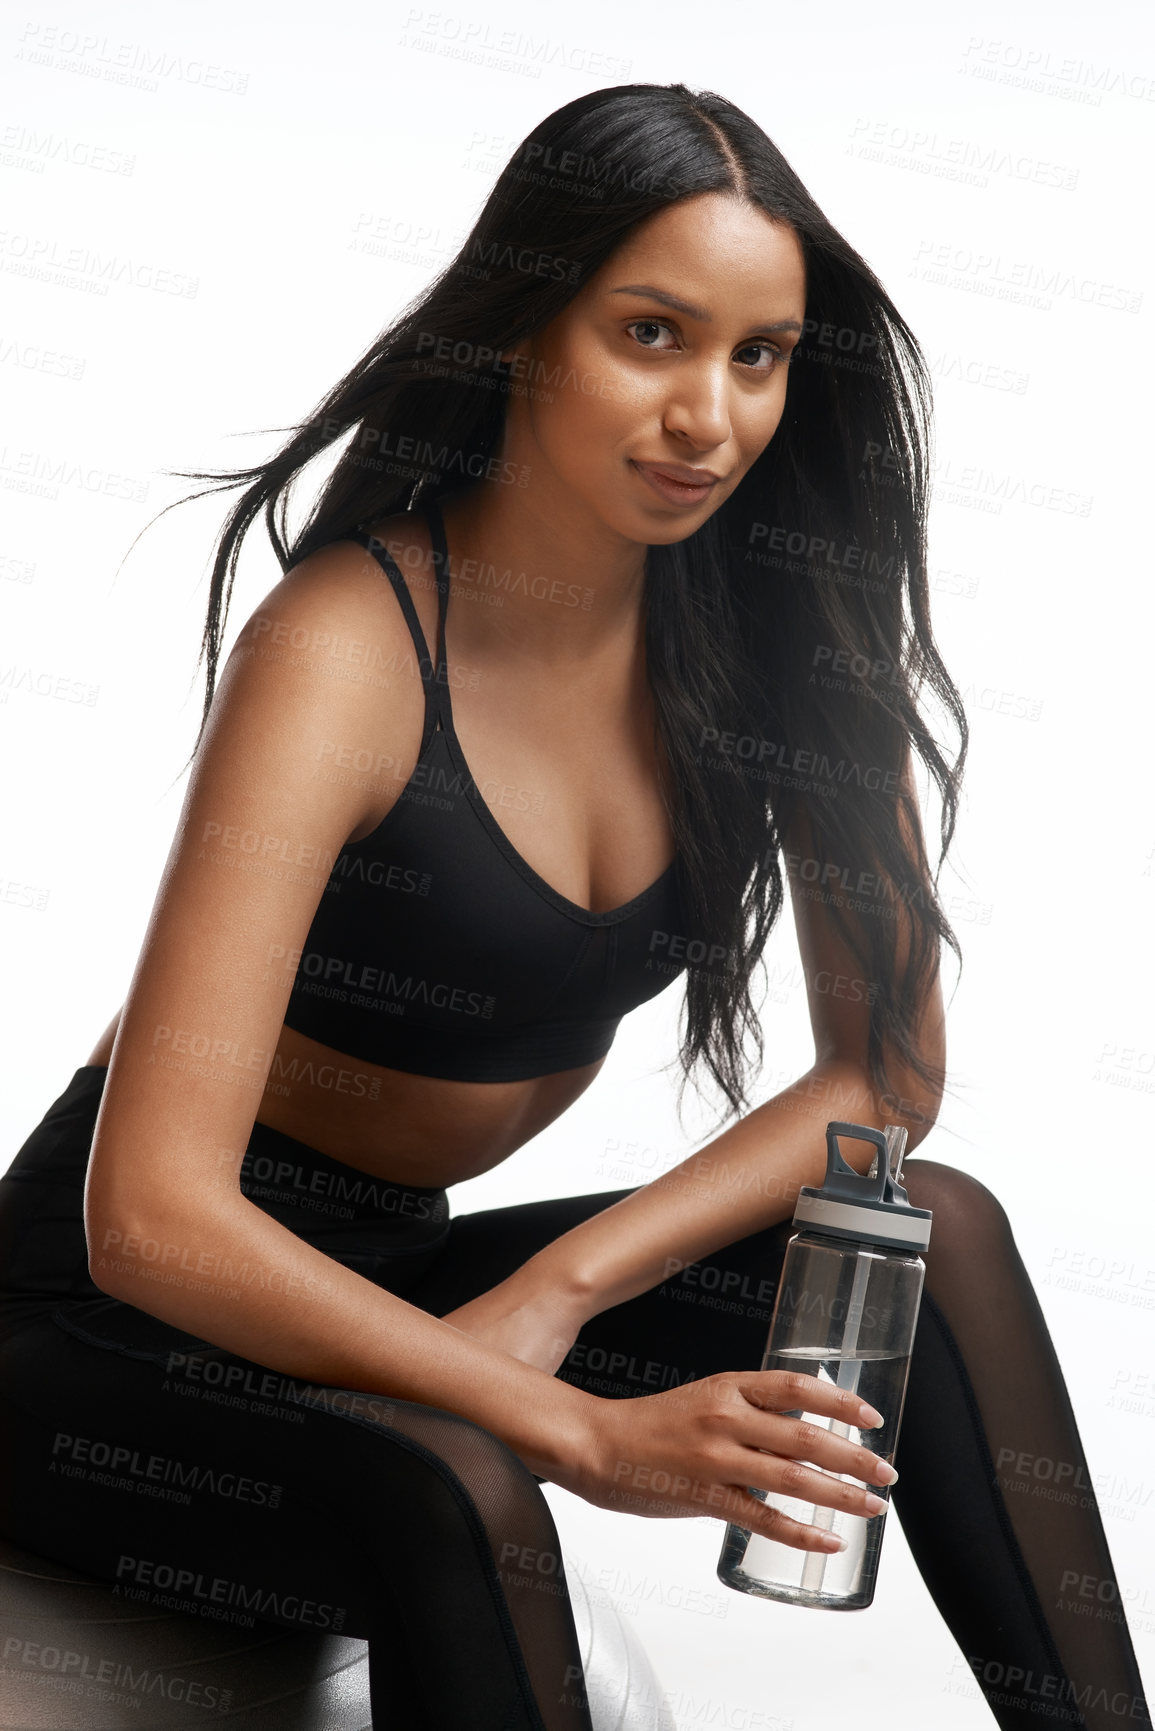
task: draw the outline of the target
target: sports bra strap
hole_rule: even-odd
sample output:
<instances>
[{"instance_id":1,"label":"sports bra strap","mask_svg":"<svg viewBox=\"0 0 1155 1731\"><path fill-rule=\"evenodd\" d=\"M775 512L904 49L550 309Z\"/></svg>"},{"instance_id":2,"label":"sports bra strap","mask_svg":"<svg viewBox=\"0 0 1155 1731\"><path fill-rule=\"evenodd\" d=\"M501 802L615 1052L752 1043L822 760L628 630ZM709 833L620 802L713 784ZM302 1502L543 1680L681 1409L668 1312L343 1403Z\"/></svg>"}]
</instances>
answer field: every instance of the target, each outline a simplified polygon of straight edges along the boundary
<instances>
[{"instance_id":1,"label":"sports bra strap","mask_svg":"<svg viewBox=\"0 0 1155 1731\"><path fill-rule=\"evenodd\" d=\"M432 666L427 644L407 585L386 546L380 539L358 528L347 532L346 538L356 541L375 556L389 578L399 602L421 664Z\"/></svg>"},{"instance_id":2,"label":"sports bra strap","mask_svg":"<svg viewBox=\"0 0 1155 1731\"><path fill-rule=\"evenodd\" d=\"M425 692L425 717L421 746L422 754L438 719L445 730L453 729L445 671L445 621L448 597L448 565L447 547L439 510L434 506L431 511L431 535L438 593L438 658L434 663L407 584L385 542L358 526L347 532L346 538L354 540L373 555L386 573L399 602L417 654L419 670Z\"/></svg>"},{"instance_id":3,"label":"sports bra strap","mask_svg":"<svg viewBox=\"0 0 1155 1731\"><path fill-rule=\"evenodd\" d=\"M446 667L445 630L450 584L449 555L440 506L436 499L431 499L426 507L431 536L432 552L437 581L439 605L439 632L438 655L434 677L438 690L448 690Z\"/></svg>"}]
</instances>

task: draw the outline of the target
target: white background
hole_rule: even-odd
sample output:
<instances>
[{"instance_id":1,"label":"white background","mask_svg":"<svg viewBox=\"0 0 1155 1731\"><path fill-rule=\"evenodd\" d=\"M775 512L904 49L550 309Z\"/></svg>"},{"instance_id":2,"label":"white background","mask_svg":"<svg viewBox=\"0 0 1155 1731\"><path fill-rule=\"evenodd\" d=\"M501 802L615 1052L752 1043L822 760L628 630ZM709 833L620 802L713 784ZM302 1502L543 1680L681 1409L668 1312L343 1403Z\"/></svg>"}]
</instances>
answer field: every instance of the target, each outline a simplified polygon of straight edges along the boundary
<instances>
[{"instance_id":1,"label":"white background","mask_svg":"<svg viewBox=\"0 0 1155 1731\"><path fill-rule=\"evenodd\" d=\"M974 727L964 812L943 887L966 963L948 1010L953 1092L921 1153L960 1166L994 1189L1008 1210L1068 1378L1142 1664L1155 1681L1155 1257L1150 1220L1155 1027L1150 1007L1155 850L1148 743L1151 270L1148 209L1155 52L1150 13L1137 3L968 6L960 17L917 3L750 10L740 5L501 4L442 12L355 0L331 9L284 0L274 10L210 0L196 5L10 8L0 38L6 128L0 158L2 451L0 718L5 745L0 886L3 1166L88 1053L125 993L177 815L202 692L193 679L212 543L232 494L156 514L193 487L162 472L261 461L456 249L515 143L554 107L608 83L681 81L727 95L766 128L828 215L879 274L919 336L938 378L938 466L931 526L935 630ZM610 1516L549 1487L565 1546L627 1603L683 1727L701 1725L989 1727L991 1720L891 1521L873 1610L837 1620L731 1594L713 1577L722 1525ZM493 1173L454 1189L454 1210L646 1182L714 1133L710 1110L673 1112L677 989L628 1018L599 1081L565 1118ZM813 1061L790 917L772 940L762 1097L779 1091ZM256 531L243 559L228 637L280 574ZM90 704L35 693L44 673L98 689ZM713 1615L678 1607L692 1588Z\"/></svg>"}]
</instances>

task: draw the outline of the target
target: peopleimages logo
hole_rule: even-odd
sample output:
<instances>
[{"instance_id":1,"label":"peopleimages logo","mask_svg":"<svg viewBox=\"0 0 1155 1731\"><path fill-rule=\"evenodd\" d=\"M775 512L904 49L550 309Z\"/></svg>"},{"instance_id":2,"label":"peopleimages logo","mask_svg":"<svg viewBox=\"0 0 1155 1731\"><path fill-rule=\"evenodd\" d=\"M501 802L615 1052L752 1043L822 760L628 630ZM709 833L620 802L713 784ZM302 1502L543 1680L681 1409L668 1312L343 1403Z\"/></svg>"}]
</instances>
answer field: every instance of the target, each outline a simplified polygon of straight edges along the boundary
<instances>
[{"instance_id":1,"label":"peopleimages logo","mask_svg":"<svg viewBox=\"0 0 1155 1731\"><path fill-rule=\"evenodd\" d=\"M206 1577L203 1572L122 1554L118 1560L116 1578L118 1586L128 1582L155 1590L149 1597L166 1594L204 1604L238 1609L258 1618L304 1623L322 1629L341 1630L346 1615L345 1608L319 1603L296 1594L279 1594L274 1590L228 1580L222 1577Z\"/></svg>"},{"instance_id":2,"label":"peopleimages logo","mask_svg":"<svg viewBox=\"0 0 1155 1731\"><path fill-rule=\"evenodd\" d=\"M327 957L319 953L287 951L284 946L275 945L270 948L271 959L284 958L305 980L322 982L329 987L336 983L358 992L377 993L387 999L426 1004L484 1018L492 1016L495 1000L493 996L440 982L431 982L408 975L401 977L389 969L364 965L360 967L339 957Z\"/></svg>"},{"instance_id":3,"label":"peopleimages logo","mask_svg":"<svg viewBox=\"0 0 1155 1731\"><path fill-rule=\"evenodd\" d=\"M210 1711L226 1712L232 1701L233 1691L202 1679L191 1679L162 1671L151 1671L134 1663L35 1641L18 1635L6 1637L3 1647L3 1659L6 1667L14 1663L24 1667L50 1673L73 1693L79 1693L82 1682L90 1685L89 1694L104 1692L114 1689L126 1691L133 1706L140 1706L136 1696L157 1696Z\"/></svg>"},{"instance_id":4,"label":"peopleimages logo","mask_svg":"<svg viewBox=\"0 0 1155 1731\"><path fill-rule=\"evenodd\" d=\"M57 1432L52 1451L54 1471L66 1466L82 1471L86 1468L108 1468L101 1478L134 1490L144 1485L176 1486L179 1490L204 1492L275 1509L279 1505L283 1486L230 1471L184 1462L157 1454L148 1455L126 1445Z\"/></svg>"}]
</instances>

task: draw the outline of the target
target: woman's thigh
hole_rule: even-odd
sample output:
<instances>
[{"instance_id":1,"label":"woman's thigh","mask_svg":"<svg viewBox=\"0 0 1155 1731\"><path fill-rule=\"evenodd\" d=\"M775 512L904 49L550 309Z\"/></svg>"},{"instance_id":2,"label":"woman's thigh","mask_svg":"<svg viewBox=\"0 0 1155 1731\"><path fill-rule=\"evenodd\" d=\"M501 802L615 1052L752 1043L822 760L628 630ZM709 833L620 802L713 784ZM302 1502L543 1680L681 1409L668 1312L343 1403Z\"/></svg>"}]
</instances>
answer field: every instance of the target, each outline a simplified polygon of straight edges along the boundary
<instances>
[{"instance_id":1,"label":"woman's thigh","mask_svg":"<svg viewBox=\"0 0 1155 1731\"><path fill-rule=\"evenodd\" d=\"M323 1529L326 1513L336 1516L337 1469L373 1451L362 1428L284 1397L289 1379L275 1377L262 1389L262 1369L191 1353L175 1333L166 1351L159 1325L147 1347L134 1317L116 1345L117 1309L112 1305L74 1332L63 1308L9 1329L0 1352L1 1413L0 1528L11 1541L144 1598L150 1588L228 1622L250 1624L253 1594L265 1592L259 1613L277 1621L280 1606L296 1596L295 1613L304 1624L352 1635L365 1633L364 1558L338 1571ZM381 1401L376 1416L385 1419L389 1403Z\"/></svg>"},{"instance_id":2,"label":"woman's thigh","mask_svg":"<svg viewBox=\"0 0 1155 1731\"><path fill-rule=\"evenodd\" d=\"M248 1630L262 1622L368 1639L375 1715L385 1704L398 1723L457 1724L468 1702L478 1725L521 1724L526 1700L558 1701L567 1678L581 1677L580 1650L566 1598L542 1599L538 1579L520 1575L509 1559L532 1555L561 1558L551 1510L529 1470L499 1438L460 1415L420 1404L296 1379L176 1335L147 1334L136 1311L112 1302L103 1314L87 1306L80 1323L62 1308L8 1328L0 1352L0 1531L17 1546L114 1585L117 1593Z\"/></svg>"}]
</instances>

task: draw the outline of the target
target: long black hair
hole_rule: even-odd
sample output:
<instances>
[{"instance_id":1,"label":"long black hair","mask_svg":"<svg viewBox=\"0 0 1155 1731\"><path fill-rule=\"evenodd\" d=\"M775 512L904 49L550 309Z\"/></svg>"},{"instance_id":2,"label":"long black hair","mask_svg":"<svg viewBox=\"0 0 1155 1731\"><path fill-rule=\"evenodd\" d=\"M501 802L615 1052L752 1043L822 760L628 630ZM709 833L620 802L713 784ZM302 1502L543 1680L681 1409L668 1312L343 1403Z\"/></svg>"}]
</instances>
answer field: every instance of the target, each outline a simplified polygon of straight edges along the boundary
<instances>
[{"instance_id":1,"label":"long black hair","mask_svg":"<svg viewBox=\"0 0 1155 1731\"><path fill-rule=\"evenodd\" d=\"M868 1069L888 1111L897 1109L887 1059L896 1059L937 1094L946 1081L919 1039L922 1017L939 968L940 941L962 954L937 895L921 833L912 769L916 752L940 790L941 867L955 827L968 732L963 703L936 649L929 613L926 536L931 427L930 377L917 341L869 266L832 226L772 141L750 117L722 96L676 84L625 84L585 94L546 117L513 153L455 259L386 328L270 461L243 470L181 473L243 491L217 541L201 655L206 664L203 740L241 541L260 512L283 570L352 528L466 488L493 470L511 378L502 353L550 322L638 224L675 201L711 192L739 197L795 231L805 261L807 310L778 431L734 492L698 530L676 545L647 547L644 600L648 676L673 786L667 793L688 930L683 954L704 958L688 968L680 1045L681 1088L702 1061L735 1113L747 1107L748 1035L764 1050L751 981L786 897L780 855L799 895L821 895L862 976L808 984L870 1003ZM290 537L287 506L298 472L329 448L340 453L299 531ZM917 707L928 686L960 732L956 762L949 764ZM902 1101L904 1115L923 1120L922 1102Z\"/></svg>"}]
</instances>

